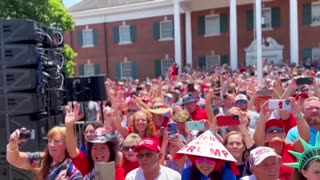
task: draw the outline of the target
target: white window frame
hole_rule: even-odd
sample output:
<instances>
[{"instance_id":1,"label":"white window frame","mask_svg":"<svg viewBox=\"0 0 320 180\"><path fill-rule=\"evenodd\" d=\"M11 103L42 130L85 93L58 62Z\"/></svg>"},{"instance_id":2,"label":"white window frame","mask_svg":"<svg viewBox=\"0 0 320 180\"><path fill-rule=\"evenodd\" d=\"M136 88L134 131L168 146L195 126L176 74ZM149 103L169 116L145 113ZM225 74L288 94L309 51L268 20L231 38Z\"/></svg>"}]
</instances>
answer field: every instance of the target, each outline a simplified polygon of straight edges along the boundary
<instances>
[{"instance_id":1,"label":"white window frame","mask_svg":"<svg viewBox=\"0 0 320 180\"><path fill-rule=\"evenodd\" d=\"M320 62L320 48L312 48L312 58L311 56L313 62L314 59L315 60L318 62Z\"/></svg>"},{"instance_id":2,"label":"white window frame","mask_svg":"<svg viewBox=\"0 0 320 180\"><path fill-rule=\"evenodd\" d=\"M160 30L159 28L160 34L160 40L173 40L174 32L174 25L172 20L168 20L166 21L161 21L160 24ZM172 33L172 36L170 37L163 37L163 35L162 28L164 23L171 23L172 25L172 31L171 29Z\"/></svg>"},{"instance_id":3,"label":"white window frame","mask_svg":"<svg viewBox=\"0 0 320 180\"><path fill-rule=\"evenodd\" d=\"M119 44L131 44L132 42L131 32L130 25L123 25L118 27L119 29ZM128 29L128 35L129 39L128 41L124 40L123 39L123 35L121 29L125 29L124 28Z\"/></svg>"},{"instance_id":4,"label":"white window frame","mask_svg":"<svg viewBox=\"0 0 320 180\"><path fill-rule=\"evenodd\" d=\"M320 2L319 1L317 2L312 2L311 7L311 24L314 25L320 25ZM315 16L315 6L318 6L319 10L319 12L316 14L319 14L319 16Z\"/></svg>"},{"instance_id":5,"label":"white window frame","mask_svg":"<svg viewBox=\"0 0 320 180\"><path fill-rule=\"evenodd\" d=\"M217 36L221 34L220 31L220 14L212 14L214 15L209 15L205 16L205 37L212 36ZM218 22L216 26L218 28L218 32L210 33L206 30L210 27L206 27L208 26L208 22L207 24L209 18L218 18Z\"/></svg>"},{"instance_id":6,"label":"white window frame","mask_svg":"<svg viewBox=\"0 0 320 180\"><path fill-rule=\"evenodd\" d=\"M83 46L81 47L94 47L94 40L93 33L93 29L84 29L86 30L82 30ZM85 36L89 36L88 38L89 38L89 42L88 42L87 42L87 37ZM91 41L93 42L90 42L90 38L93 40ZM90 35L91 33L91 37L90 36Z\"/></svg>"},{"instance_id":7,"label":"white window frame","mask_svg":"<svg viewBox=\"0 0 320 180\"><path fill-rule=\"evenodd\" d=\"M260 26L262 26L262 30L271 30L272 28L272 9L270 8L263 8L262 10L262 17L264 21L262 25ZM268 11L269 14L270 12L270 22L268 22L269 26L264 26L266 23L265 24L266 20L266 19L263 15L265 14L263 13L264 11Z\"/></svg>"},{"instance_id":8,"label":"white window frame","mask_svg":"<svg viewBox=\"0 0 320 180\"><path fill-rule=\"evenodd\" d=\"M161 75L166 75L167 74L169 69L174 62L174 60L172 59L162 59L161 62ZM167 66L165 63L171 64Z\"/></svg>"},{"instance_id":9,"label":"white window frame","mask_svg":"<svg viewBox=\"0 0 320 180\"><path fill-rule=\"evenodd\" d=\"M87 76L94 76L95 74L95 64L84 64L84 75Z\"/></svg>"},{"instance_id":10,"label":"white window frame","mask_svg":"<svg viewBox=\"0 0 320 180\"><path fill-rule=\"evenodd\" d=\"M206 68L209 69L209 68L221 66L221 57L220 55L212 54L207 56L206 57Z\"/></svg>"},{"instance_id":11,"label":"white window frame","mask_svg":"<svg viewBox=\"0 0 320 180\"><path fill-rule=\"evenodd\" d=\"M120 63L120 67L121 79L126 79L132 77L132 73L133 71L132 66L132 62L130 61L124 61ZM124 69L127 68L129 69Z\"/></svg>"}]
</instances>

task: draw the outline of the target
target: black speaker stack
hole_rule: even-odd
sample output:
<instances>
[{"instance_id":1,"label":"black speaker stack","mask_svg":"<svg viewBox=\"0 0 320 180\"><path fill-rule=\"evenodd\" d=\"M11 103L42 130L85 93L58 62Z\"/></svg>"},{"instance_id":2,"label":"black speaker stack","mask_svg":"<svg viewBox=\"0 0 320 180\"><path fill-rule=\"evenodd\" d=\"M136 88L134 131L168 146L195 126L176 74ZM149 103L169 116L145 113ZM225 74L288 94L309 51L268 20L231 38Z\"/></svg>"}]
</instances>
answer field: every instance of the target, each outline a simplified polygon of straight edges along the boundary
<instances>
[{"instance_id":1,"label":"black speaker stack","mask_svg":"<svg viewBox=\"0 0 320 180\"><path fill-rule=\"evenodd\" d=\"M44 138L48 130L63 118L61 107L64 103L63 101L64 97L63 89L65 80L64 70L63 72L65 61L63 50L64 44L63 33L43 26L32 20L13 19L11 20L0 20L0 130L1 134L0 139L0 179L32 179L28 174L9 165L6 161L6 145L8 142L9 136L13 130L24 127L33 132L33 138L19 146L21 151L40 151L44 149L46 145Z\"/></svg>"}]
</instances>

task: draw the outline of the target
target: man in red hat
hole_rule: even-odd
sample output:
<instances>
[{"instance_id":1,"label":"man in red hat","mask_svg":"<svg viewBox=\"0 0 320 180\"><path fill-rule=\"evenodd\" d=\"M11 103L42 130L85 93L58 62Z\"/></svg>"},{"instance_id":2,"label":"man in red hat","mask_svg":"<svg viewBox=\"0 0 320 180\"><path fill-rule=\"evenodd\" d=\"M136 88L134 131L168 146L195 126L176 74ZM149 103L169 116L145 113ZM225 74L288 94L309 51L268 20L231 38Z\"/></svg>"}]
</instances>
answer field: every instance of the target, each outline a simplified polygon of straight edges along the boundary
<instances>
[{"instance_id":1,"label":"man in red hat","mask_svg":"<svg viewBox=\"0 0 320 180\"><path fill-rule=\"evenodd\" d=\"M159 145L157 141L151 138L144 138L135 149L134 151L137 153L137 157L140 167L129 172L126 177L125 180L137 180L135 179L144 180L155 180L153 179L162 180L179 180L181 179L181 175L177 172L171 169L164 166L160 165L159 161L161 158L162 154L160 153L160 149Z\"/></svg>"}]
</instances>

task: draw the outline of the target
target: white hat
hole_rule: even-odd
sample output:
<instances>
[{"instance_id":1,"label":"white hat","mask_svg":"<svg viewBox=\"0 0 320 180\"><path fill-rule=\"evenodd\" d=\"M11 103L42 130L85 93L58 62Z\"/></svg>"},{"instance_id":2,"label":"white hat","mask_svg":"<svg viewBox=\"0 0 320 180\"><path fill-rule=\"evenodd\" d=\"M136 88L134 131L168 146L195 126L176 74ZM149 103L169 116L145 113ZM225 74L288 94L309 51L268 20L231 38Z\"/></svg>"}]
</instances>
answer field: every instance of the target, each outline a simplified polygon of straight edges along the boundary
<instances>
[{"instance_id":1,"label":"white hat","mask_svg":"<svg viewBox=\"0 0 320 180\"><path fill-rule=\"evenodd\" d=\"M239 100L244 100L248 101L248 99L246 95L242 94L238 94L235 98L235 102Z\"/></svg>"},{"instance_id":2,"label":"white hat","mask_svg":"<svg viewBox=\"0 0 320 180\"><path fill-rule=\"evenodd\" d=\"M254 166L258 165L264 160L269 157L273 157L272 156L276 157L281 158L272 148L266 147L257 147L250 152L249 159L250 166Z\"/></svg>"}]
</instances>

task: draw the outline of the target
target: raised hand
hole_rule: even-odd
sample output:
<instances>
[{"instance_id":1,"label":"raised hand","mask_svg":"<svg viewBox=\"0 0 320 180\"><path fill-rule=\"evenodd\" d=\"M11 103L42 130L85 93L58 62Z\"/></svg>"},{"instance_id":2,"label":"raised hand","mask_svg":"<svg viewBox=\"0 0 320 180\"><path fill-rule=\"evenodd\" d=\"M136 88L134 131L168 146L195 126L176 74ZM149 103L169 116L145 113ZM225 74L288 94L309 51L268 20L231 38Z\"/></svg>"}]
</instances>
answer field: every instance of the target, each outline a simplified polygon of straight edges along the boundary
<instances>
[{"instance_id":1,"label":"raised hand","mask_svg":"<svg viewBox=\"0 0 320 180\"><path fill-rule=\"evenodd\" d=\"M78 103L74 103L74 107L72 109L72 106L69 102L69 105L65 107L66 109L65 124L68 125L72 125L77 121L83 118L84 117L83 113L80 113L80 104Z\"/></svg>"},{"instance_id":2,"label":"raised hand","mask_svg":"<svg viewBox=\"0 0 320 180\"><path fill-rule=\"evenodd\" d=\"M264 121L262 122L267 122L271 114L271 112L268 107L268 101L266 101L261 107L260 116L259 120Z\"/></svg>"},{"instance_id":3,"label":"raised hand","mask_svg":"<svg viewBox=\"0 0 320 180\"><path fill-rule=\"evenodd\" d=\"M21 128L23 129L17 129L13 132L11 134L9 140L9 144L19 145L20 144L25 141L26 141L25 139L21 139L19 138L21 130L25 130L25 128Z\"/></svg>"}]
</instances>

